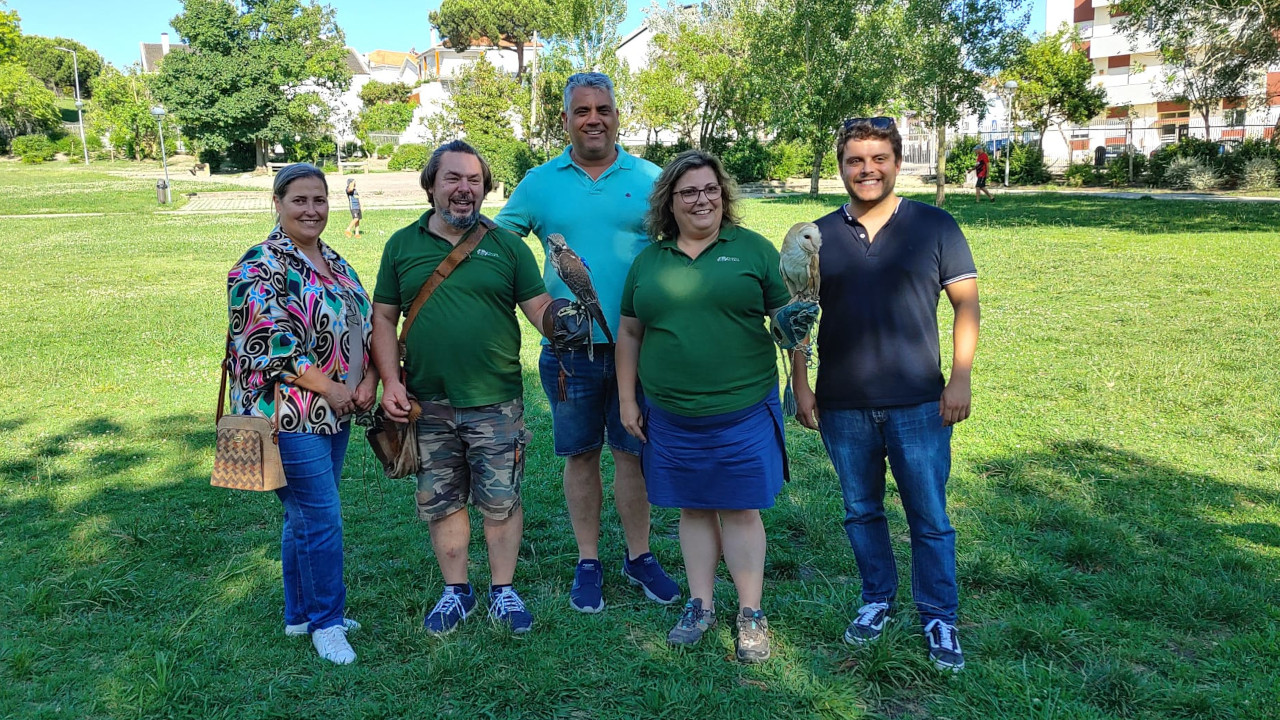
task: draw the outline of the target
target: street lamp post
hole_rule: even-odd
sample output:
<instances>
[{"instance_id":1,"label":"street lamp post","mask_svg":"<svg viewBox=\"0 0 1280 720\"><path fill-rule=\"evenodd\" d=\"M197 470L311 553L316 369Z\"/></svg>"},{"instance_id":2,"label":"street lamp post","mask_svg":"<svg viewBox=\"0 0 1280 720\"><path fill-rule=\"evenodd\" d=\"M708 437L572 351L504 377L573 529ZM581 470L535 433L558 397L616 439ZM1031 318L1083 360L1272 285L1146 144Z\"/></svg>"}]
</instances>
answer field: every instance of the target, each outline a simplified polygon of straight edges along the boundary
<instances>
[{"instance_id":1,"label":"street lamp post","mask_svg":"<svg viewBox=\"0 0 1280 720\"><path fill-rule=\"evenodd\" d=\"M162 152L162 161L164 169L165 181L165 204L171 204L171 190L167 165L167 151L165 145L163 133L163 119L166 113L164 109L159 106L155 106L150 111L157 121Z\"/></svg>"},{"instance_id":2,"label":"street lamp post","mask_svg":"<svg viewBox=\"0 0 1280 720\"><path fill-rule=\"evenodd\" d=\"M1007 139L1005 151L1005 175L1004 186L1008 188L1010 177L1010 164L1012 145L1012 120L1013 108L1012 103L1013 95L1019 84L1013 80L1009 80L1004 83L1004 87L1006 91L1008 124L1007 129Z\"/></svg>"},{"instance_id":3,"label":"street lamp post","mask_svg":"<svg viewBox=\"0 0 1280 720\"><path fill-rule=\"evenodd\" d=\"M78 60L76 50L55 45L55 49L71 53L73 57L73 70L75 85L76 100L75 105L77 109L79 125L79 132L82 144L82 148L84 153L84 161L87 166L89 159L85 137L83 122L83 112L82 114L83 103L80 96L80 90L78 78Z\"/></svg>"}]
</instances>

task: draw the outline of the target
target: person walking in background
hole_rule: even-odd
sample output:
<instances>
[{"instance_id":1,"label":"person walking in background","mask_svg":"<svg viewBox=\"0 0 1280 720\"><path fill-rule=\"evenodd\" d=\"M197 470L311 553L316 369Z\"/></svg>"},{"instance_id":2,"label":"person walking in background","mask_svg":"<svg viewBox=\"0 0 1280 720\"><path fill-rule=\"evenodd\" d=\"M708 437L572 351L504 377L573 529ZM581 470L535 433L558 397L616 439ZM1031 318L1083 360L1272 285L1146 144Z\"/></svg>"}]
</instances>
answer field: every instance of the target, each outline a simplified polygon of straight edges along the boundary
<instances>
[{"instance_id":1,"label":"person walking in background","mask_svg":"<svg viewBox=\"0 0 1280 720\"><path fill-rule=\"evenodd\" d=\"M975 202L980 202L982 194L986 194L994 203L995 198L986 188L991 165L990 158L986 151L985 147L980 146L977 151L976 163L973 169L976 175L975 196Z\"/></svg>"},{"instance_id":2,"label":"person walking in background","mask_svg":"<svg viewBox=\"0 0 1280 720\"><path fill-rule=\"evenodd\" d=\"M716 571L722 554L738 594L736 657L746 663L768 659L772 652L762 602L766 538L759 510L772 507L785 479L785 454L774 345L764 320L790 299L779 270L779 253L767 239L738 225L734 187L718 159L699 149L680 153L660 174L651 196L648 224L654 242L635 259L623 286L617 356L618 393L622 424L641 443L649 503L680 509L680 539L691 596L667 640L674 645L694 645L716 621L713 593ZM636 390L637 376L644 391L643 406Z\"/></svg>"},{"instance_id":3,"label":"person walking in background","mask_svg":"<svg viewBox=\"0 0 1280 720\"><path fill-rule=\"evenodd\" d=\"M320 657L338 664L354 663L356 656L345 635L360 625L344 616L346 591L343 579L343 526L338 488L347 447L352 413L373 408L379 375L368 365L372 305L354 269L319 237L328 223L328 186L323 172L310 164L287 165L275 177L272 195L278 222L265 241L249 249L228 274L231 403L237 414L279 418L279 449L288 485L276 491L284 507L282 554L286 636L310 635Z\"/></svg>"},{"instance_id":4,"label":"person walking in background","mask_svg":"<svg viewBox=\"0 0 1280 720\"><path fill-rule=\"evenodd\" d=\"M619 121L612 82L606 75L592 72L571 75L564 88L562 122L571 144L559 156L530 171L518 185L494 222L524 237L532 232L542 240L548 258L543 272L548 291L558 299L572 295L551 267L547 235L558 234L588 263L606 322L617 331L622 284L634 258L648 244L645 226L648 197L660 169L648 161L630 155L616 143ZM639 458L641 442L629 435L619 419L614 350L599 327L594 330L592 352L574 351L564 358L565 372L549 347L544 347L539 366L542 384L552 411L555 455L565 458L563 485L578 551L578 560L570 593L570 605L581 612L596 613L605 609L599 543L603 492L601 466L603 444L609 443L614 463L614 500L625 537L626 547L620 573L653 601L667 605L679 599L679 589L650 551L650 510Z\"/></svg>"},{"instance_id":5,"label":"person walking in background","mask_svg":"<svg viewBox=\"0 0 1280 720\"><path fill-rule=\"evenodd\" d=\"M345 231L345 236L350 237L361 237L360 226L362 219L362 211L358 192L355 179L347 179L346 192L348 198L350 211L352 218Z\"/></svg>"},{"instance_id":6,"label":"person walking in background","mask_svg":"<svg viewBox=\"0 0 1280 720\"><path fill-rule=\"evenodd\" d=\"M513 585L523 527L521 484L529 433L525 427L520 356L521 333L515 313L516 306L540 331L550 302L531 251L521 238L496 226L480 214L480 204L494 185L488 164L469 144L457 139L435 149L420 179L432 207L417 221L391 235L384 249L374 295L373 357L384 374L383 410L393 421L408 422L411 396L421 403L422 411L416 425L421 467L417 475L416 504L419 518L428 523L431 541L445 584L441 598L423 620L428 633L449 633L472 612L478 599L468 579L469 501L481 511L490 570L489 617L518 635L531 631L534 619ZM401 381L397 325L429 278L473 231L479 233L478 242L422 305L405 340Z\"/></svg>"},{"instance_id":7,"label":"person walking in background","mask_svg":"<svg viewBox=\"0 0 1280 720\"><path fill-rule=\"evenodd\" d=\"M810 389L804 353L794 352L797 418L804 427L819 431L841 484L845 508L845 527L862 579L862 605L843 637L853 645L876 641L896 606L898 575L884 505L886 458L891 466L910 530L912 594L922 623L931 661L940 669L960 670L965 664L956 629L958 609L954 531L947 515L945 490L951 467L951 428L970 416L971 372L978 339L980 314L976 267L966 239L953 217L940 208L898 197L893 190L902 159L902 139L892 118L854 118L844 124L837 141L837 160L850 202L815 221L823 238L820 254L822 321L818 337L819 366L816 393ZM948 381L941 371L937 304L944 290L954 310L952 370Z\"/></svg>"}]
</instances>

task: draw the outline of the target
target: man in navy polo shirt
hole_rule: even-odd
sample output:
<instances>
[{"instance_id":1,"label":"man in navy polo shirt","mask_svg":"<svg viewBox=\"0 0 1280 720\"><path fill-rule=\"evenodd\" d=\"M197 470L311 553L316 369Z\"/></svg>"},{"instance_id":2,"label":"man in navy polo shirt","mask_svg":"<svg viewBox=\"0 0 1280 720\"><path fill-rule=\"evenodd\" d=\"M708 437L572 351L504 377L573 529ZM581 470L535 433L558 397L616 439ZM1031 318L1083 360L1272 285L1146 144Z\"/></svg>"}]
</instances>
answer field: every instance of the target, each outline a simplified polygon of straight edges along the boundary
<instances>
[{"instance_id":1,"label":"man in navy polo shirt","mask_svg":"<svg viewBox=\"0 0 1280 720\"><path fill-rule=\"evenodd\" d=\"M909 527L912 556L912 593L926 636L931 661L940 669L958 671L965 665L956 632L958 604L954 532L946 512L945 488L950 472L952 426L970 416L970 377L979 331L979 301L975 265L965 238L953 217L942 209L896 196L893 189L902 158L901 137L892 119L882 117L847 120L836 141L839 167L850 201L817 221L823 240L820 252L822 316L817 345L820 358L816 392L810 389L803 354L796 352L793 385L801 424L820 433L840 480L846 514L844 523L863 582L862 605L843 637L853 645L877 640L895 607L898 578L884 506L886 458L893 471ZM952 376L946 382L941 371L937 304L943 290L954 308Z\"/></svg>"}]
</instances>

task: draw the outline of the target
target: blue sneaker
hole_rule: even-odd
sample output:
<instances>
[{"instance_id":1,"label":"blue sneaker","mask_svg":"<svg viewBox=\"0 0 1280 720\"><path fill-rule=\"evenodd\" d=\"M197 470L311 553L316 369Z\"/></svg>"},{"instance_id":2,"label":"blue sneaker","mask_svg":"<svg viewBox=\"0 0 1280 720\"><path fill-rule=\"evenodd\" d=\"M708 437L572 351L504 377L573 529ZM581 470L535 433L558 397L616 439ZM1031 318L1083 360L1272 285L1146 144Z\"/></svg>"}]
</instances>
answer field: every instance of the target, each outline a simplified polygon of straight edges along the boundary
<instances>
[{"instance_id":1,"label":"blue sneaker","mask_svg":"<svg viewBox=\"0 0 1280 720\"><path fill-rule=\"evenodd\" d=\"M465 619L475 606L476 600L474 589L465 595L452 586L447 585L439 601L430 613L425 617L424 622L425 629L430 633L440 635L449 633L460 623Z\"/></svg>"},{"instance_id":2,"label":"blue sneaker","mask_svg":"<svg viewBox=\"0 0 1280 720\"><path fill-rule=\"evenodd\" d=\"M594 614L603 611L605 604L602 594L603 574L602 565L598 559L579 560L575 570L575 576L570 595L570 603L573 608L581 612Z\"/></svg>"},{"instance_id":3,"label":"blue sneaker","mask_svg":"<svg viewBox=\"0 0 1280 720\"><path fill-rule=\"evenodd\" d=\"M671 604L681 597L679 586L668 576L652 553L645 553L633 561L624 556L622 574L631 584L640 586L648 598L663 605Z\"/></svg>"},{"instance_id":4,"label":"blue sneaker","mask_svg":"<svg viewBox=\"0 0 1280 720\"><path fill-rule=\"evenodd\" d=\"M508 625L513 634L519 635L529 632L533 625L533 618L520 597L511 586L506 586L495 592L491 590L490 596L489 614L492 621Z\"/></svg>"}]
</instances>

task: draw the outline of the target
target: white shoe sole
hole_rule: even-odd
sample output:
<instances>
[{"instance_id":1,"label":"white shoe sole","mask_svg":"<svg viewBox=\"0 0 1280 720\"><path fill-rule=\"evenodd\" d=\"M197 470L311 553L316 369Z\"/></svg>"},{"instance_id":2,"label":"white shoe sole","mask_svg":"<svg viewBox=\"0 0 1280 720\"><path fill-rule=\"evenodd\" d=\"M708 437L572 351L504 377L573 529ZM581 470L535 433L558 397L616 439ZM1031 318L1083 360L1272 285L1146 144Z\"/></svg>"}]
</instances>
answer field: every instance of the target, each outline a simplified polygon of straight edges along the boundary
<instances>
[{"instance_id":1,"label":"white shoe sole","mask_svg":"<svg viewBox=\"0 0 1280 720\"><path fill-rule=\"evenodd\" d=\"M647 598L661 605L670 605L681 599L679 595L669 600L662 599L653 593L640 581L626 572L625 567L621 573L623 577L627 579L630 584L641 588Z\"/></svg>"}]
</instances>

